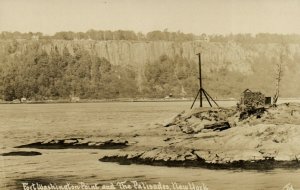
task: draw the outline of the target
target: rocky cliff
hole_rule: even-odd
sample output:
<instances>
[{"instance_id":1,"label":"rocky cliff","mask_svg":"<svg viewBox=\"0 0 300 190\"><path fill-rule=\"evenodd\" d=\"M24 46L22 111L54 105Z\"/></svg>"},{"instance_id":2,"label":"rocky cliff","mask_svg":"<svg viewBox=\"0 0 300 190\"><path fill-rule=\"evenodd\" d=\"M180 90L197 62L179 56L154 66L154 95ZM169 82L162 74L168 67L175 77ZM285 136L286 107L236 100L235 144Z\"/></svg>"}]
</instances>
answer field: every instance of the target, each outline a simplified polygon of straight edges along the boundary
<instances>
[{"instance_id":1,"label":"rocky cliff","mask_svg":"<svg viewBox=\"0 0 300 190\"><path fill-rule=\"evenodd\" d=\"M166 55L171 58L181 57L195 64L198 62L198 58L197 53L202 52L202 57L203 69L206 75L217 80L231 83L236 86L241 85L245 88L255 88L258 90L264 90L268 93L274 92L276 69L276 65L281 62L283 66L282 89L282 95L287 96L300 96L300 88L294 86L300 78L300 44L296 43L292 44L266 43L238 43L231 41L220 43L222 42L187 41L183 42L169 41L140 41L118 40L103 41L89 40L53 40L4 40L0 41L0 51L3 53L17 54L19 52L23 52L35 45L49 53L56 48L61 54L66 47L71 54L77 49L81 48L98 57L105 58L113 65L121 65L132 66L138 75L138 85L141 85L143 74L145 64L153 62L159 59L162 55ZM243 78L226 78L226 75L230 75L233 73L237 74ZM247 81L242 84L233 84L234 80L239 81ZM230 86L225 85L224 88L228 89ZM216 79L219 75L225 75L220 77ZM214 88L212 84L207 84ZM219 84L214 86L221 86Z\"/></svg>"},{"instance_id":2,"label":"rocky cliff","mask_svg":"<svg viewBox=\"0 0 300 190\"><path fill-rule=\"evenodd\" d=\"M300 55L300 44L255 44L244 44L232 42L222 43L195 41L180 42L170 41L139 41L117 40L106 41L84 40L41 40L39 41L25 40L15 41L1 41L0 43L2 52L5 51L5 47L10 44L15 43L16 51L25 51L30 44L38 43L49 53L51 49L58 48L62 52L65 47L72 53L75 48L82 48L89 51L92 54L105 58L113 64L120 65L125 65L142 66L148 62L152 62L158 59L162 54L171 57L179 56L198 63L197 53L202 52L202 59L205 66L211 70L218 69L226 67L228 70L241 72L250 74L253 71L251 67L255 58L259 57L262 53L272 59L277 59L282 50L286 54L288 59L293 63L299 59Z\"/></svg>"}]
</instances>

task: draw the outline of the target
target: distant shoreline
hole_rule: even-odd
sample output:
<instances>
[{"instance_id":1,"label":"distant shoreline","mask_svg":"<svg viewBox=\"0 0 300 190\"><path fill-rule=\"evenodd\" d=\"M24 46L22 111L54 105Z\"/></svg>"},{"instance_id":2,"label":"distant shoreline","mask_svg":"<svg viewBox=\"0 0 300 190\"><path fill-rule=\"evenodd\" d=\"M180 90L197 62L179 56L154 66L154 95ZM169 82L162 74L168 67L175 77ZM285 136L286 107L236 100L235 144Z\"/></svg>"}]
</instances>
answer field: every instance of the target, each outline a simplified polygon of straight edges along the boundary
<instances>
[{"instance_id":1,"label":"distant shoreline","mask_svg":"<svg viewBox=\"0 0 300 190\"><path fill-rule=\"evenodd\" d=\"M20 101L13 100L15 101L6 101L0 100L0 104L50 104L69 103L99 103L118 102L190 102L194 101L194 98L120 98L116 99L81 99L77 101L73 101L69 99L50 100L36 101L32 101L30 100L22 102L19 100ZM217 103L219 101L231 101L235 102L239 101L238 99L230 98L223 98L221 99L216 99ZM290 100L300 100L300 98L281 98L279 99L285 101Z\"/></svg>"},{"instance_id":2,"label":"distant shoreline","mask_svg":"<svg viewBox=\"0 0 300 190\"><path fill-rule=\"evenodd\" d=\"M8 101L1 101L0 99L0 104L39 104L66 103L97 103L116 102L190 102L194 100L194 98L120 98L116 99L82 99L75 101L73 101L69 99L49 100L35 101L28 100L28 101L21 102L20 100ZM218 99L215 101L238 101L235 99Z\"/></svg>"}]
</instances>

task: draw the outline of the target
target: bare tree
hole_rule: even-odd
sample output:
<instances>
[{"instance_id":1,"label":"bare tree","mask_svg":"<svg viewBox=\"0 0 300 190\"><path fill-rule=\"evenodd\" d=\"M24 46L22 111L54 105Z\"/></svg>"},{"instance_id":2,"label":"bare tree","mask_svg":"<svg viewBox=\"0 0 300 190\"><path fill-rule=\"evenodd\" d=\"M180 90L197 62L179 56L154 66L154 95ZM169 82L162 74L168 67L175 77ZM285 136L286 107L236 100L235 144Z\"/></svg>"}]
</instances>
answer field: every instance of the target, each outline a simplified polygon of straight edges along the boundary
<instances>
[{"instance_id":1,"label":"bare tree","mask_svg":"<svg viewBox=\"0 0 300 190\"><path fill-rule=\"evenodd\" d=\"M282 70L282 65L280 61L278 64L277 62L276 69L276 87L275 94L273 98L273 104L275 105L277 102L280 92L280 82L282 78L283 71Z\"/></svg>"},{"instance_id":2,"label":"bare tree","mask_svg":"<svg viewBox=\"0 0 300 190\"><path fill-rule=\"evenodd\" d=\"M273 98L273 105L276 105L277 102L280 94L280 83L282 79L283 75L284 61L284 57L287 52L287 46L286 44L282 44L281 53L280 51L279 61L276 65L275 75L276 85L275 94Z\"/></svg>"}]
</instances>

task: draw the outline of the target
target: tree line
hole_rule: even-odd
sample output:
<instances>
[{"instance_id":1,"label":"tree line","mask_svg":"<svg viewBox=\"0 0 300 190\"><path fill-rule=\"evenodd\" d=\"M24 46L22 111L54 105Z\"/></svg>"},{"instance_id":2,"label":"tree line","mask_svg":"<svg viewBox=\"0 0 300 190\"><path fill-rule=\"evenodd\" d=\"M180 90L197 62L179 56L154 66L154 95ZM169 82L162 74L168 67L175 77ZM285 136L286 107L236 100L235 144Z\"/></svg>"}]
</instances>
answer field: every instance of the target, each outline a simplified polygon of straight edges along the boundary
<instances>
[{"instance_id":1,"label":"tree line","mask_svg":"<svg viewBox=\"0 0 300 190\"><path fill-rule=\"evenodd\" d=\"M35 33L31 32L26 33L16 32L7 32L5 31L0 33L0 39L24 39L28 40L35 39L47 39L70 40L126 40L144 41L148 40L153 41L159 40L176 41L190 41L196 39L195 35L190 33L186 34L179 31L175 32L168 32L167 30L163 31L153 31L146 34L139 32L137 33L133 31L125 30L109 31L111 30L95 30L91 29L86 32L80 32L64 31L58 32L53 35L45 35L39 32Z\"/></svg>"},{"instance_id":2,"label":"tree line","mask_svg":"<svg viewBox=\"0 0 300 190\"><path fill-rule=\"evenodd\" d=\"M300 43L300 34L281 34L263 33L259 33L255 35L247 34L237 34L219 35L215 34L211 35L204 34L197 35L190 33L184 33L179 31L175 32L171 32L166 29L163 31L158 30L149 32L145 34L128 30L119 30L115 31L105 30L96 30L92 29L85 32L80 32L64 31L58 32L53 35L44 35L43 33L39 32L34 33L34 32L23 33L19 32L8 32L4 31L0 33L0 39L4 40L7 39L24 39L28 40L35 39L46 39L69 40L101 40L99 41L108 40L123 40L146 41L179 41L208 40L211 42L228 42L232 41L242 43Z\"/></svg>"},{"instance_id":3,"label":"tree line","mask_svg":"<svg viewBox=\"0 0 300 190\"><path fill-rule=\"evenodd\" d=\"M7 54L7 56L1 56L0 75L0 93L4 100L10 101L16 99L20 99L23 97L34 100L41 100L67 98L74 96L84 98L100 99L103 98L130 97L137 92L136 82L135 78L136 74L132 67L114 66L105 59L97 57L78 47L72 56L66 48L64 48L62 55L56 48L49 53L45 52L37 42L21 54Z\"/></svg>"}]
</instances>

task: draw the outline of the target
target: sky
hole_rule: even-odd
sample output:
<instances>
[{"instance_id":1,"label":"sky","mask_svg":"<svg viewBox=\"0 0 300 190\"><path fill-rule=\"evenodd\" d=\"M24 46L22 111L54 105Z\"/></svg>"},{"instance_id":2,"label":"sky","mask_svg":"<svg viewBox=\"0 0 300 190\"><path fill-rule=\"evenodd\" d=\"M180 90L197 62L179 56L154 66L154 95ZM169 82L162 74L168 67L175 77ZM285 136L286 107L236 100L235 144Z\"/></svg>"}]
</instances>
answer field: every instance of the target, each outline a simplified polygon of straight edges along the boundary
<instances>
[{"instance_id":1,"label":"sky","mask_svg":"<svg viewBox=\"0 0 300 190\"><path fill-rule=\"evenodd\" d=\"M249 33L253 34L260 33L300 34L300 0L0 0L0 31L40 32L51 35L59 31L65 31L84 32L90 29L101 30L131 30L146 33L150 31L157 30L180 31L186 33L203 34L201 33L212 34Z\"/></svg>"}]
</instances>

